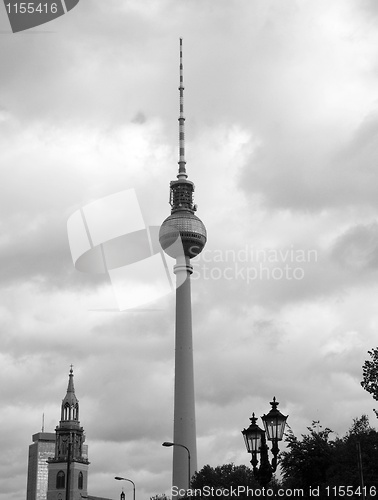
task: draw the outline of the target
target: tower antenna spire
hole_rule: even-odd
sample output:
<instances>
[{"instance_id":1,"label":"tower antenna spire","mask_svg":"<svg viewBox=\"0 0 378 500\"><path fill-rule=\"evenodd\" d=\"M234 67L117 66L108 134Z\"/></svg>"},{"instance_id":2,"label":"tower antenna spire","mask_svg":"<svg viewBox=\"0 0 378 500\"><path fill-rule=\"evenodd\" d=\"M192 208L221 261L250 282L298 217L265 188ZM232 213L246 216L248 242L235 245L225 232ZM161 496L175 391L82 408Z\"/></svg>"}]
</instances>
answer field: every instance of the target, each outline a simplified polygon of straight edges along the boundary
<instances>
[{"instance_id":1,"label":"tower antenna spire","mask_svg":"<svg viewBox=\"0 0 378 500\"><path fill-rule=\"evenodd\" d=\"M184 94L183 71L183 57L182 42L182 38L180 38L180 82L179 87L180 103L179 126L179 162L178 160L179 167L179 171L177 177L179 179L186 179L187 177L186 169L185 152L185 132L184 101Z\"/></svg>"}]
</instances>

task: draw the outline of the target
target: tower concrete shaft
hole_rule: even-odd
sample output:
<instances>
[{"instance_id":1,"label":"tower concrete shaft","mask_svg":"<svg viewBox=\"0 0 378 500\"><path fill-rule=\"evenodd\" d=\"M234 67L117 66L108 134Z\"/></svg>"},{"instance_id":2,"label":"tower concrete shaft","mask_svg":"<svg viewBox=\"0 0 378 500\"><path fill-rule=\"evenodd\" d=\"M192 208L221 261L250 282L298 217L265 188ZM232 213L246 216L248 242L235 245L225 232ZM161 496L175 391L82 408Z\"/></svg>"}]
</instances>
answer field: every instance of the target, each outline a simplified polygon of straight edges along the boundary
<instances>
[{"instance_id":1,"label":"tower concrete shaft","mask_svg":"<svg viewBox=\"0 0 378 500\"><path fill-rule=\"evenodd\" d=\"M190 488L189 480L197 469L196 427L195 412L195 402L193 354L191 299L191 287L190 276L193 271L189 258L177 258L174 270L177 282L176 295L175 351L175 376L174 399L174 443L180 444L184 446L173 446L173 457L172 486L182 489ZM190 460L186 449L182 447L186 446L190 453Z\"/></svg>"}]
</instances>

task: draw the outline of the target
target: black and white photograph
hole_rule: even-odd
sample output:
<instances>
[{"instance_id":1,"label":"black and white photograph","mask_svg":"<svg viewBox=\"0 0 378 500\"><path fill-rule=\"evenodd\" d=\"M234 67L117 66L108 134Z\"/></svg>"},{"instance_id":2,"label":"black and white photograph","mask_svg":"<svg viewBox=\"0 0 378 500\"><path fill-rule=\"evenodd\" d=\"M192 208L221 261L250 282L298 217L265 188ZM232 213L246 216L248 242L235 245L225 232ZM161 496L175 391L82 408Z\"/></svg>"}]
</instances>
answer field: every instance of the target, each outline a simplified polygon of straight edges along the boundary
<instances>
[{"instance_id":1,"label":"black and white photograph","mask_svg":"<svg viewBox=\"0 0 378 500\"><path fill-rule=\"evenodd\" d=\"M378 494L378 6L377 0L57 0L33 1L3 0L0 13L0 500L110 500L245 499L259 497L375 498Z\"/></svg>"}]
</instances>

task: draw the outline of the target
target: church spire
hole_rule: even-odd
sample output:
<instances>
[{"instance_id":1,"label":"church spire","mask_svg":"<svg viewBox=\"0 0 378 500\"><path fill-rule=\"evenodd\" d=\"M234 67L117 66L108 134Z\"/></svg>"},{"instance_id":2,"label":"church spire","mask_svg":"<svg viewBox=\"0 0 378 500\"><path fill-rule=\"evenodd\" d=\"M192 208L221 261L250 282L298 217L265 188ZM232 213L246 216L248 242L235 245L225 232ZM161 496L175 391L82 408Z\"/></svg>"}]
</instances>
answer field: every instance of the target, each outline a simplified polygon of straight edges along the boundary
<instances>
[{"instance_id":1,"label":"church spire","mask_svg":"<svg viewBox=\"0 0 378 500\"><path fill-rule=\"evenodd\" d=\"M73 365L71 364L70 372L69 377L69 381L67 390L67 394L70 393L70 394L74 394L75 393L73 379Z\"/></svg>"},{"instance_id":2,"label":"church spire","mask_svg":"<svg viewBox=\"0 0 378 500\"><path fill-rule=\"evenodd\" d=\"M71 365L66 396L62 401L61 410L61 419L56 429L55 456L48 459L48 483L47 500L58 500L62 498L65 490L65 500L75 500L81 498L87 498L87 479L89 462L87 456L87 446L84 444L85 440L84 429L80 426L79 417L79 403L75 393L73 378L73 366Z\"/></svg>"},{"instance_id":3,"label":"church spire","mask_svg":"<svg viewBox=\"0 0 378 500\"><path fill-rule=\"evenodd\" d=\"M71 365L67 390L66 397L62 400L61 415L61 421L79 421L79 402L75 394L74 384L73 379L73 365Z\"/></svg>"}]
</instances>

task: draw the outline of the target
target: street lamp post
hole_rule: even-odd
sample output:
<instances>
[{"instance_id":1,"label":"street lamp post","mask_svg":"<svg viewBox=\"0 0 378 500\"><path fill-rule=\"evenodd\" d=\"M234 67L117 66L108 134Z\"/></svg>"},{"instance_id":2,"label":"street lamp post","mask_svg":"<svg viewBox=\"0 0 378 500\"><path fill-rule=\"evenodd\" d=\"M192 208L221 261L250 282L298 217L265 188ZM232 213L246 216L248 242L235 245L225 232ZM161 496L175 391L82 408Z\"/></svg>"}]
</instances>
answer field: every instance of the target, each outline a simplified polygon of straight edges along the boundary
<instances>
[{"instance_id":1,"label":"street lamp post","mask_svg":"<svg viewBox=\"0 0 378 500\"><path fill-rule=\"evenodd\" d=\"M261 417L265 430L262 429L256 424L257 420L253 412L251 419L251 425L242 431L248 453L251 453L252 457L251 461L254 475L258 482L263 486L268 484L277 468L277 457L279 452L278 441L282 440L286 423L288 417L283 415L277 408L278 404L275 397L271 403L272 407L268 414ZM272 446L271 451L273 455L272 463L270 465L268 454L268 446L265 438L272 442ZM260 465L258 468L258 461L257 454L260 453Z\"/></svg>"},{"instance_id":2,"label":"street lamp post","mask_svg":"<svg viewBox=\"0 0 378 500\"><path fill-rule=\"evenodd\" d=\"M191 458L190 451L185 445L179 443L169 442L164 442L163 441L162 446L166 447L177 446L186 449L188 456L188 490L190 489L191 477L191 471L190 462Z\"/></svg>"},{"instance_id":3,"label":"street lamp post","mask_svg":"<svg viewBox=\"0 0 378 500\"><path fill-rule=\"evenodd\" d=\"M135 484L132 480L122 477L117 476L113 479L127 481L131 483L132 483L133 487L133 500L135 500L136 494L136 488Z\"/></svg>"},{"instance_id":4,"label":"street lamp post","mask_svg":"<svg viewBox=\"0 0 378 500\"><path fill-rule=\"evenodd\" d=\"M71 458L72 450L72 436L70 433L68 444L67 465L66 489L66 500L70 500L70 496L71 478L71 462L72 456Z\"/></svg>"}]
</instances>

